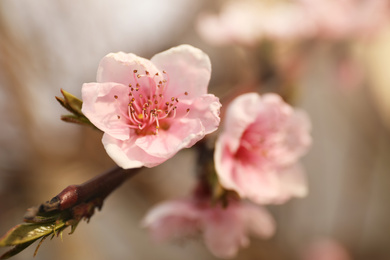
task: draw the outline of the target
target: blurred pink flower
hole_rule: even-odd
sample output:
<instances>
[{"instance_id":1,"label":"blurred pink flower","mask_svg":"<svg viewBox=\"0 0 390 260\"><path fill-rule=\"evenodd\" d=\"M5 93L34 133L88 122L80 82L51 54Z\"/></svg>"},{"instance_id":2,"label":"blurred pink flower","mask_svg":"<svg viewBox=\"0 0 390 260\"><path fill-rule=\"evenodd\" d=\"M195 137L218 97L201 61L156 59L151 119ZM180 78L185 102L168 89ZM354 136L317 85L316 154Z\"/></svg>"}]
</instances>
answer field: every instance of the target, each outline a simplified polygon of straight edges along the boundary
<instances>
[{"instance_id":1,"label":"blurred pink flower","mask_svg":"<svg viewBox=\"0 0 390 260\"><path fill-rule=\"evenodd\" d=\"M109 54L101 60L97 74L97 83L85 83L82 88L83 107L82 111L95 126L104 132L102 141L109 156L122 168L131 168L144 166L151 167L158 165L175 155L180 149L190 147L206 135L216 130L220 122L219 111L221 105L217 97L207 93L211 70L211 64L208 56L200 50L188 45L182 45L157 54L150 61L132 54L127 54L122 52Z\"/></svg>"},{"instance_id":2,"label":"blurred pink flower","mask_svg":"<svg viewBox=\"0 0 390 260\"><path fill-rule=\"evenodd\" d=\"M150 230L151 235L156 241L177 240L199 236L202 236L206 246L214 255L220 258L230 258L235 256L240 247L248 246L250 242L248 236L251 235L261 238L269 238L275 233L275 224L272 217L265 208L259 207L249 203L240 202L236 201L232 202L225 208L218 205L213 206L206 200L187 199L183 200L170 201L162 203L151 209L147 214L143 221L143 225Z\"/></svg>"},{"instance_id":3,"label":"blurred pink flower","mask_svg":"<svg viewBox=\"0 0 390 260\"><path fill-rule=\"evenodd\" d=\"M304 251L302 255L302 260L352 260L352 259L347 250L339 243L333 240L329 239L321 239L310 245Z\"/></svg>"},{"instance_id":4,"label":"blurred pink flower","mask_svg":"<svg viewBox=\"0 0 390 260\"><path fill-rule=\"evenodd\" d=\"M295 4L286 2L268 3L256 0L241 0L239 1L227 1L223 7L219 15L215 15L207 13L201 14L197 22L197 29L200 35L206 40L213 44L219 45L236 43L250 46L255 45L262 39L292 39L311 36L313 32L313 26L305 18L304 10Z\"/></svg>"},{"instance_id":5,"label":"blurred pink flower","mask_svg":"<svg viewBox=\"0 0 390 260\"><path fill-rule=\"evenodd\" d=\"M389 0L298 0L302 8L306 13L306 18L316 27L317 35L318 37L328 39L343 39L355 37L361 37L370 36L389 22L390 12Z\"/></svg>"},{"instance_id":6,"label":"blurred pink flower","mask_svg":"<svg viewBox=\"0 0 390 260\"><path fill-rule=\"evenodd\" d=\"M250 46L255 46L262 40L294 40L303 41L315 38L334 40L370 36L389 22L390 14L389 0L301 0L279 1L244 0L231 0L225 2L219 15L207 13L201 14L196 24L197 30L204 39L212 44L220 45L227 44L238 44Z\"/></svg>"},{"instance_id":7,"label":"blurred pink flower","mask_svg":"<svg viewBox=\"0 0 390 260\"><path fill-rule=\"evenodd\" d=\"M261 96L256 93L249 93L237 97L228 107L225 121L224 130L217 140L215 152L215 165L219 180L225 188L235 190L240 196L261 204L266 203L282 203L292 197L304 197L307 193L307 187L303 170L297 160L305 154L311 144L310 127L310 122L307 116L303 111L295 110L287 104L277 94L266 94Z\"/></svg>"}]
</instances>

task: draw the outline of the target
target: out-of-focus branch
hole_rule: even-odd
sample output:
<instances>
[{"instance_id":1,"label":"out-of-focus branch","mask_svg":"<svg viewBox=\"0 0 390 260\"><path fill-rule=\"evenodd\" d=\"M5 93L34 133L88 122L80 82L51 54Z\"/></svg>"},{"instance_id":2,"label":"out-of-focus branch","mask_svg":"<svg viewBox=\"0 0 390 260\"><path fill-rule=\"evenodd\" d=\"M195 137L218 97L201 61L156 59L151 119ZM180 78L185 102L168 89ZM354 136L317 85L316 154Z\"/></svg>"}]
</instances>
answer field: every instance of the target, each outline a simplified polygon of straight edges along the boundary
<instances>
[{"instance_id":1,"label":"out-of-focus branch","mask_svg":"<svg viewBox=\"0 0 390 260\"><path fill-rule=\"evenodd\" d=\"M95 208L101 209L105 198L113 191L120 186L123 182L137 173L140 169L129 169L127 170L117 167L86 182L80 185L70 185L49 201L28 209L24 217L24 223L16 226L6 233L0 240L0 247L13 246L15 247L1 256L0 259L6 259L22 251L38 239L42 239L41 242L50 235L55 236L61 235L64 229L70 226L72 234L80 220L85 219L88 221L94 213ZM38 250L41 243L37 247Z\"/></svg>"}]
</instances>

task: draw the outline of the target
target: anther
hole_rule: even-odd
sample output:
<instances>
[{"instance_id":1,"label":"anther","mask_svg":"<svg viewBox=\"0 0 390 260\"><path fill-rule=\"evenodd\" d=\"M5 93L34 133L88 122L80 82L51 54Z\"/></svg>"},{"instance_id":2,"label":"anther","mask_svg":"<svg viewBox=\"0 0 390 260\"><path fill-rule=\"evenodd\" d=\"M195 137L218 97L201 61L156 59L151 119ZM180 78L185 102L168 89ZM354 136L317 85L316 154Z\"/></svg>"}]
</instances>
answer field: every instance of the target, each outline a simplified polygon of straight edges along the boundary
<instances>
[{"instance_id":1,"label":"anther","mask_svg":"<svg viewBox=\"0 0 390 260\"><path fill-rule=\"evenodd\" d=\"M173 97L172 96L171 101L175 101L175 98Z\"/></svg>"},{"instance_id":2,"label":"anther","mask_svg":"<svg viewBox=\"0 0 390 260\"><path fill-rule=\"evenodd\" d=\"M137 73L137 70L133 70L134 73Z\"/></svg>"},{"instance_id":3,"label":"anther","mask_svg":"<svg viewBox=\"0 0 390 260\"><path fill-rule=\"evenodd\" d=\"M144 72L146 73L144 74L149 75L149 72L147 71Z\"/></svg>"},{"instance_id":4,"label":"anther","mask_svg":"<svg viewBox=\"0 0 390 260\"><path fill-rule=\"evenodd\" d=\"M188 95L188 92L183 93L186 95Z\"/></svg>"},{"instance_id":5,"label":"anther","mask_svg":"<svg viewBox=\"0 0 390 260\"><path fill-rule=\"evenodd\" d=\"M119 97L116 95L114 95L114 98L117 99Z\"/></svg>"},{"instance_id":6,"label":"anther","mask_svg":"<svg viewBox=\"0 0 390 260\"><path fill-rule=\"evenodd\" d=\"M141 75L137 74L137 78L141 78Z\"/></svg>"},{"instance_id":7,"label":"anther","mask_svg":"<svg viewBox=\"0 0 390 260\"><path fill-rule=\"evenodd\" d=\"M144 96L141 94L139 94L139 97L142 98Z\"/></svg>"},{"instance_id":8,"label":"anther","mask_svg":"<svg viewBox=\"0 0 390 260\"><path fill-rule=\"evenodd\" d=\"M120 119L120 117L121 116L117 115L117 118Z\"/></svg>"}]
</instances>

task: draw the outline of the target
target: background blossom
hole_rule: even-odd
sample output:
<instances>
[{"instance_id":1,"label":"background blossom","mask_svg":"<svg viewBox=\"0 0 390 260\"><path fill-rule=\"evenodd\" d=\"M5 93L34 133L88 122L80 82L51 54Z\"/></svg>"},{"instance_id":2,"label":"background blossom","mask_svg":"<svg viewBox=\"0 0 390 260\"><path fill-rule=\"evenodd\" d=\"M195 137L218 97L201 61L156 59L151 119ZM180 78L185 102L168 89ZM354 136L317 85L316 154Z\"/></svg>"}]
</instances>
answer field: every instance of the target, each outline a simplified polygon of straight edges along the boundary
<instances>
[{"instance_id":1,"label":"background blossom","mask_svg":"<svg viewBox=\"0 0 390 260\"><path fill-rule=\"evenodd\" d=\"M162 241L176 239L180 239L201 236L205 244L212 254L220 258L231 258L236 255L240 247L247 247L250 243L248 235L252 235L259 238L268 238L274 234L275 230L275 226L274 221L270 214L264 208L245 202L231 202L225 209L220 205L210 205L210 202L196 199L185 199L165 202L156 206L149 211L143 221L143 225L149 229L153 237L158 241Z\"/></svg>"},{"instance_id":2,"label":"background blossom","mask_svg":"<svg viewBox=\"0 0 390 260\"><path fill-rule=\"evenodd\" d=\"M215 154L215 165L220 182L225 188L235 190L242 196L250 199L258 203L279 203L284 202L291 197L301 197L307 195L307 188L303 170L298 161L306 152L311 143L309 118L301 111L295 110L287 104L278 96L274 94L267 94L260 96L254 92L238 96L228 107L223 132L217 140Z\"/></svg>"}]
</instances>

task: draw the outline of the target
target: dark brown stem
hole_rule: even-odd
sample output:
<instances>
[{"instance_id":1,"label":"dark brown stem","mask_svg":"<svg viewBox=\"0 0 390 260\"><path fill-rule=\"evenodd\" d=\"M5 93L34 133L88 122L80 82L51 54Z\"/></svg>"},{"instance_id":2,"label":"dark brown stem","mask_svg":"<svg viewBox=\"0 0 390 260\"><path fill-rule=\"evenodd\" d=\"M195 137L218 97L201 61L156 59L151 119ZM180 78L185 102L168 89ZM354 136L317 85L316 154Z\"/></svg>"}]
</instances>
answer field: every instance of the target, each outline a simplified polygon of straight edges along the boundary
<instances>
[{"instance_id":1,"label":"dark brown stem","mask_svg":"<svg viewBox=\"0 0 390 260\"><path fill-rule=\"evenodd\" d=\"M50 200L36 207L29 209L24 217L25 221L29 222L37 217L35 216L43 215L50 212L61 211L71 208L81 203L85 203L98 198L102 201L114 190L120 186L124 181L138 173L140 169L124 169L117 167L92 179L80 185L70 185Z\"/></svg>"}]
</instances>

